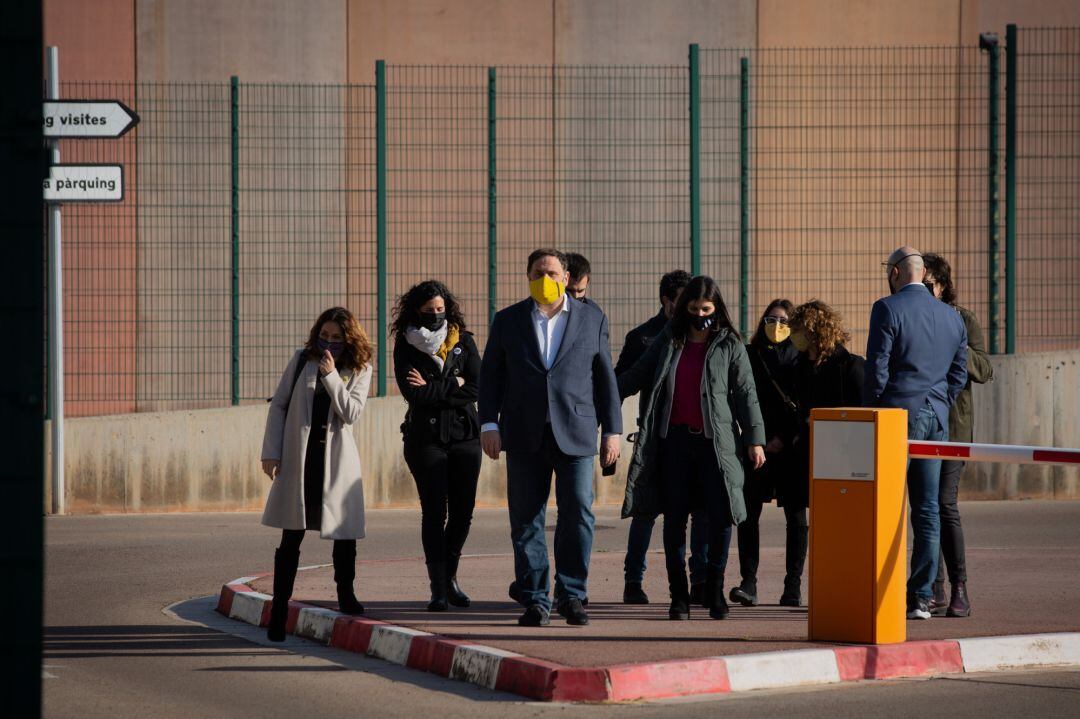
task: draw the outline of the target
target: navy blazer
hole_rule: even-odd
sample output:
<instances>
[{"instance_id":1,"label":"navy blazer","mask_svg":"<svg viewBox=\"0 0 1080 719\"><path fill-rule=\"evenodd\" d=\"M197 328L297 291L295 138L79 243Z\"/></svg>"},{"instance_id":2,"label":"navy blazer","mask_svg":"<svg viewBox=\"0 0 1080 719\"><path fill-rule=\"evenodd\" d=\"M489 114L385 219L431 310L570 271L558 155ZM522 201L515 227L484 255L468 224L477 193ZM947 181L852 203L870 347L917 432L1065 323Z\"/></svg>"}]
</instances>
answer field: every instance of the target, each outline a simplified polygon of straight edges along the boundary
<instances>
[{"instance_id":1,"label":"navy blazer","mask_svg":"<svg viewBox=\"0 0 1080 719\"><path fill-rule=\"evenodd\" d=\"M967 382L967 333L960 315L953 307L937 299L921 284L909 284L893 295L878 300L873 306L867 343L863 398L867 406L904 408L910 413L916 412L929 400L943 426L947 431L949 409Z\"/></svg>"},{"instance_id":2,"label":"navy blazer","mask_svg":"<svg viewBox=\"0 0 1080 719\"><path fill-rule=\"evenodd\" d=\"M503 450L509 452L538 452L549 415L553 434L561 452L573 456L591 456L597 453L597 426L606 434L622 433L619 395L611 361L607 317L593 304L582 303L567 295L568 313L562 341L550 370L545 369L541 358L532 314L536 305L530 298L502 310L494 316L482 361L478 407L480 425L492 422L499 424Z\"/></svg>"}]
</instances>

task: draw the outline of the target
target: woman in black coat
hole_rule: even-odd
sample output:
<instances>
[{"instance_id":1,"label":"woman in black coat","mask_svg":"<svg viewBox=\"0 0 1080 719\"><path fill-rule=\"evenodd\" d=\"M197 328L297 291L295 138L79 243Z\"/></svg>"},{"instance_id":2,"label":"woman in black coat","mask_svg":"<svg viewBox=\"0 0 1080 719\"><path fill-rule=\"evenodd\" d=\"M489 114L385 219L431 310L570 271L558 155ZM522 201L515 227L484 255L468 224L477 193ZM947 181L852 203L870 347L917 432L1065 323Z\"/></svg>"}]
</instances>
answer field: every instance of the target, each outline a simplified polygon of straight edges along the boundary
<instances>
[{"instance_id":1,"label":"woman in black coat","mask_svg":"<svg viewBox=\"0 0 1080 719\"><path fill-rule=\"evenodd\" d=\"M788 299L775 299L768 305L747 348L767 438L765 464L758 470L748 467L743 492L747 513L746 519L737 529L741 583L732 589L729 596L732 602L748 606L757 606L757 574L760 552L760 516L763 504L771 502L776 495L777 484L788 484L795 468L792 459L794 438L798 431L798 413L795 401L794 373L799 354L790 341L789 319L795 307ZM800 525L798 511L785 506L789 536L806 529L805 510Z\"/></svg>"},{"instance_id":2,"label":"woman in black coat","mask_svg":"<svg viewBox=\"0 0 1080 719\"><path fill-rule=\"evenodd\" d=\"M427 611L445 611L449 606L468 607L471 599L458 586L457 573L461 553L471 525L481 461L476 403L481 362L472 334L467 332L459 305L444 283L429 279L411 288L400 298L394 310L394 367L397 384L409 407L403 424L404 456L416 483L422 509L421 536L429 575L431 596Z\"/></svg>"},{"instance_id":3,"label":"woman in black coat","mask_svg":"<svg viewBox=\"0 0 1080 719\"><path fill-rule=\"evenodd\" d=\"M840 314L822 301L812 300L796 308L790 320L791 342L800 353L795 372L795 383L799 416L799 426L794 455L797 470L789 474L790 481L777 486L778 499L788 516L801 515L802 532L788 533L787 570L784 593L779 604L786 606L798 606L801 602L801 580L807 549L807 530L806 511L809 504L809 475L810 471L809 424L811 410L817 408L862 406L864 359L847 351L845 344L851 340Z\"/></svg>"}]
</instances>

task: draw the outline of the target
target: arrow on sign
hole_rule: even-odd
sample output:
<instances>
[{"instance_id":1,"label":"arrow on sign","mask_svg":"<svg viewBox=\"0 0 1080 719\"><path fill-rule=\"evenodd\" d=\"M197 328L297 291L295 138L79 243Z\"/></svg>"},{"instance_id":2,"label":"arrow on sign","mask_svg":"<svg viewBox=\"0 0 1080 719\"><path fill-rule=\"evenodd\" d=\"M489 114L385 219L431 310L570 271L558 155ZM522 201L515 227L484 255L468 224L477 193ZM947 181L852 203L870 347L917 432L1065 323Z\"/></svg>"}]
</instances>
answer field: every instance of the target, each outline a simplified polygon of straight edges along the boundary
<instances>
[{"instance_id":1,"label":"arrow on sign","mask_svg":"<svg viewBox=\"0 0 1080 719\"><path fill-rule=\"evenodd\" d=\"M139 116L122 102L115 100L59 100L44 102L43 110L44 118L44 137L49 138L119 138L139 123Z\"/></svg>"},{"instance_id":2,"label":"arrow on sign","mask_svg":"<svg viewBox=\"0 0 1080 719\"><path fill-rule=\"evenodd\" d=\"M113 164L58 164L50 167L50 176L43 181L44 198L46 202L118 202L123 200L123 169L121 165Z\"/></svg>"}]
</instances>

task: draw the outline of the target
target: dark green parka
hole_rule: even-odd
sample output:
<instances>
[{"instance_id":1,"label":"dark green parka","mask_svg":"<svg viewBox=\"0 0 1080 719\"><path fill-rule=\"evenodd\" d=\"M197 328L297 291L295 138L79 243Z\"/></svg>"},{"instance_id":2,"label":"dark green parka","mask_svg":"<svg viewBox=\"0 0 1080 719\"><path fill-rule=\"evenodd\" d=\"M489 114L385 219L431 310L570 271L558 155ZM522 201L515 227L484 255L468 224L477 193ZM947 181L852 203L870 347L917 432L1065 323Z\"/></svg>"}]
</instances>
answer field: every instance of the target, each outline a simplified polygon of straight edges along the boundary
<instances>
[{"instance_id":1,"label":"dark green parka","mask_svg":"<svg viewBox=\"0 0 1080 719\"><path fill-rule=\"evenodd\" d=\"M746 511L742 489L744 481L743 463L748 446L765 444L766 438L750 362L744 346L737 335L726 329L721 329L712 336L707 350L701 388L706 437L711 437L730 502L733 523L738 524L746 518ZM675 373L681 348L674 343L669 326L659 335L639 361L617 378L622 399L640 391L642 395L641 420L629 467L622 516L654 517L659 511L659 444L666 433Z\"/></svg>"}]
</instances>

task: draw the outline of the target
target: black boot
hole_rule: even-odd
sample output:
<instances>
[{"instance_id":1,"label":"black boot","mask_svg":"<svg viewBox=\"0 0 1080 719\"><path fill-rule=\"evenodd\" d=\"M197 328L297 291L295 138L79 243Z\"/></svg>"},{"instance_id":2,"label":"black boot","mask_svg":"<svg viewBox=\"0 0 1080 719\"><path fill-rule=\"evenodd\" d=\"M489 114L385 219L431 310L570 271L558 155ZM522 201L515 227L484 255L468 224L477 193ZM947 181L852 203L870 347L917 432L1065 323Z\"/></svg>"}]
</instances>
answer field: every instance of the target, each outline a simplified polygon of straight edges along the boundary
<instances>
[{"instance_id":1,"label":"black boot","mask_svg":"<svg viewBox=\"0 0 1080 719\"><path fill-rule=\"evenodd\" d=\"M725 619L729 613L729 608L725 599L724 592L724 575L716 571L710 566L709 576L706 589L707 595L710 601L709 606L709 613L711 618L716 619Z\"/></svg>"},{"instance_id":2,"label":"black boot","mask_svg":"<svg viewBox=\"0 0 1080 719\"><path fill-rule=\"evenodd\" d=\"M447 584L446 593L448 603L453 606L463 608L469 607L471 603L469 596L464 593L458 584L457 577L457 572L460 559L460 555L456 557L448 558L446 565Z\"/></svg>"},{"instance_id":3,"label":"black boot","mask_svg":"<svg viewBox=\"0 0 1080 719\"><path fill-rule=\"evenodd\" d=\"M284 642L286 635L286 627L288 616L288 604L292 595L299 561L299 550L279 549L275 551L273 582L273 597L269 622L267 628L267 639L276 642Z\"/></svg>"},{"instance_id":4,"label":"black boot","mask_svg":"<svg viewBox=\"0 0 1080 719\"><path fill-rule=\"evenodd\" d=\"M427 611L432 612L442 612L448 610L447 587L447 566L445 562L433 562L427 564L427 568L429 579L431 598L427 606Z\"/></svg>"},{"instance_id":5,"label":"black boot","mask_svg":"<svg viewBox=\"0 0 1080 719\"><path fill-rule=\"evenodd\" d=\"M352 615L360 615L364 613L364 607L357 599L354 593L353 584L355 573L356 550L355 543L335 541L333 551L334 578L336 586L339 612Z\"/></svg>"},{"instance_id":6,"label":"black boot","mask_svg":"<svg viewBox=\"0 0 1080 719\"><path fill-rule=\"evenodd\" d=\"M669 571L668 576L671 599L671 603L669 609L669 619L674 620L685 620L689 619L690 606L690 593L686 575L682 572L675 574Z\"/></svg>"},{"instance_id":7,"label":"black boot","mask_svg":"<svg viewBox=\"0 0 1080 719\"><path fill-rule=\"evenodd\" d=\"M789 522L786 533L786 576L784 582L784 592L780 600L780 606L797 607L801 605L801 581L807 552L808 540L808 527L801 525L793 525Z\"/></svg>"},{"instance_id":8,"label":"black boot","mask_svg":"<svg viewBox=\"0 0 1080 719\"><path fill-rule=\"evenodd\" d=\"M732 602L736 602L744 606L749 607L758 605L756 582L750 582L744 578L740 585L732 589L729 596Z\"/></svg>"},{"instance_id":9,"label":"black boot","mask_svg":"<svg viewBox=\"0 0 1080 719\"><path fill-rule=\"evenodd\" d=\"M930 611L932 615L940 616L945 614L950 602L945 593L944 582L940 581L935 581L932 585L932 589L933 593L930 602Z\"/></svg>"}]
</instances>

